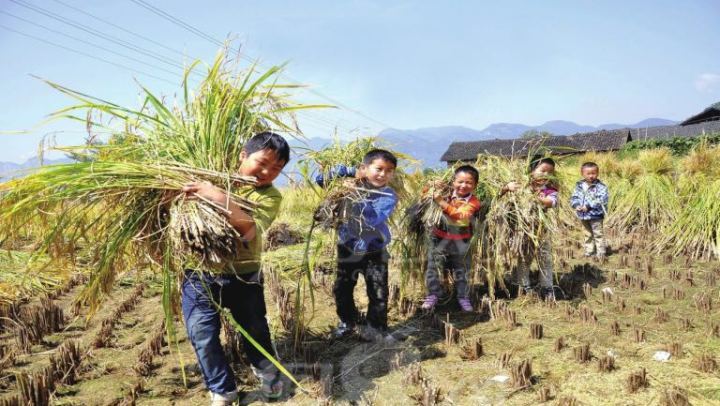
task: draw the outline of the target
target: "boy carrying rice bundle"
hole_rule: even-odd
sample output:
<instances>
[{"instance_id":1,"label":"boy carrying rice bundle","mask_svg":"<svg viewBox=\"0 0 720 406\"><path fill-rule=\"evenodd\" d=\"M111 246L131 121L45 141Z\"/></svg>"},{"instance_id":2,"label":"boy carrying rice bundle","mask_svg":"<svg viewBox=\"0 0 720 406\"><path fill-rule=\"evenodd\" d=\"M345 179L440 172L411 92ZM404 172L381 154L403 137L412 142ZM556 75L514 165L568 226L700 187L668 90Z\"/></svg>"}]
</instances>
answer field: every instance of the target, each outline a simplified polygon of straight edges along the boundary
<instances>
[{"instance_id":1,"label":"boy carrying rice bundle","mask_svg":"<svg viewBox=\"0 0 720 406\"><path fill-rule=\"evenodd\" d=\"M96 311L103 293L109 292L118 273L138 259L152 258L163 275L163 304L170 341L176 341L174 315L180 294L186 325L214 404L230 404L237 396L234 377L219 346L218 327L222 315L243 335L248 355L261 380L264 395L277 396L281 391L278 369L294 380L274 357L267 326L259 264L262 235L277 214L281 195L270 185L289 158L287 142L269 129L273 128L292 133L294 125L284 123L289 112L306 106L292 106L266 81L279 72L278 67L261 74L252 69L238 74L227 69L228 62L221 52L195 94L184 81L183 101L177 105L168 106L145 88L146 99L140 110L130 109L53 84L55 88L80 102L57 113L56 117L65 118L76 112L100 111L112 117L107 124L88 122L89 128L101 124L114 132L107 144L62 148L86 158L77 162L43 167L24 178L4 184L5 193L0 193L0 231L4 236L36 217L40 211L53 214L50 224L39 238L44 242L36 254L51 253L53 261L62 260L63 247L87 241L93 273L79 299ZM194 64L186 71L186 78L193 72ZM178 292L178 281L182 281L182 292ZM109 127L119 121L120 129Z\"/></svg>"},{"instance_id":2,"label":"boy carrying rice bundle","mask_svg":"<svg viewBox=\"0 0 720 406\"><path fill-rule=\"evenodd\" d=\"M534 291L530 279L530 265L536 260L540 271L540 294L548 300L554 300L553 277L552 238L557 228L557 210L548 210L558 205L558 189L554 180L555 164L554 159L535 156L529 160L527 170L529 179L524 182L516 182L517 171L524 171L519 161L489 156L480 158L478 164L481 177L480 181L490 193L495 193L487 215L487 227L477 251L486 254L478 264L481 269L486 271L491 295L497 282L504 287L503 275L506 270L514 270L515 281L520 290L529 293Z\"/></svg>"},{"instance_id":3,"label":"boy carrying rice bundle","mask_svg":"<svg viewBox=\"0 0 720 406\"><path fill-rule=\"evenodd\" d=\"M367 325L359 330L361 338L370 341L390 341L394 339L387 333L388 297L389 293L388 280L388 267L389 255L387 249L391 236L387 223L399 200L394 190L388 186L394 177L397 165L397 158L391 152L380 149L373 149L365 154L359 169L337 166L330 176L318 176L315 181L320 185L326 185L332 177L343 176L356 178L345 187L356 190L340 198L346 208L343 221L337 222L337 274L333 289L337 314L341 322L333 333L337 338L351 335L358 328L359 314L354 301L354 290L360 273L364 276L369 303L367 313Z\"/></svg>"},{"instance_id":4,"label":"boy carrying rice bundle","mask_svg":"<svg viewBox=\"0 0 720 406\"><path fill-rule=\"evenodd\" d=\"M228 208L225 214L229 222L241 236L242 247L237 250L234 257L219 270L186 269L182 285L182 310L188 335L196 353L205 384L211 392L212 405L232 404L238 396L234 373L224 354L220 339L220 312L216 303L229 310L233 317L252 338L270 355L276 356L268 327L262 277L260 270L260 256L262 249L262 233L267 230L277 214L282 197L272 184L289 160L290 147L280 135L266 132L254 136L244 146L238 171L239 175L256 177L257 183L253 186L241 187L236 193L254 202L256 208L251 215L230 199L224 190L208 182L186 184L182 189L190 199L203 199ZM277 398L282 395L283 384L279 370L243 335L243 344L253 371L261 381L261 393L269 398Z\"/></svg>"},{"instance_id":5,"label":"boy carrying rice bundle","mask_svg":"<svg viewBox=\"0 0 720 406\"><path fill-rule=\"evenodd\" d=\"M478 181L479 175L477 170L469 165L464 165L455 169L450 193L443 193L443 188L434 187L425 191L431 193L432 201L441 211L440 221L433 224L432 234L429 238L426 273L426 284L428 293L421 307L426 310L432 310L438 302L442 294L442 287L439 277L441 272L447 269L451 270L454 280L458 303L463 311L469 312L473 310L469 295L470 294L467 274L470 267L470 242L473 236L472 221L481 208L481 203L474 194Z\"/></svg>"}]
</instances>

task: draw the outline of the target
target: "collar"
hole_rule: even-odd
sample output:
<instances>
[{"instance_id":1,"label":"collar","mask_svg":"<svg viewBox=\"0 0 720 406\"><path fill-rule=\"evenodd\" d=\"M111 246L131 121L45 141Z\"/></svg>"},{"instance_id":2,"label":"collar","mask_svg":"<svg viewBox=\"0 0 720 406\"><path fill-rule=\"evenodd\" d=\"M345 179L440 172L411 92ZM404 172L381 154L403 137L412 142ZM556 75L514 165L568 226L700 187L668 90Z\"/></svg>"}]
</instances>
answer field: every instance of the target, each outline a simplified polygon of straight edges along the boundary
<instances>
[{"instance_id":1,"label":"collar","mask_svg":"<svg viewBox=\"0 0 720 406\"><path fill-rule=\"evenodd\" d=\"M469 202L473 196L473 193L468 194L467 196L463 197L458 196L456 192L454 190L450 198L453 199L464 200L465 202Z\"/></svg>"}]
</instances>

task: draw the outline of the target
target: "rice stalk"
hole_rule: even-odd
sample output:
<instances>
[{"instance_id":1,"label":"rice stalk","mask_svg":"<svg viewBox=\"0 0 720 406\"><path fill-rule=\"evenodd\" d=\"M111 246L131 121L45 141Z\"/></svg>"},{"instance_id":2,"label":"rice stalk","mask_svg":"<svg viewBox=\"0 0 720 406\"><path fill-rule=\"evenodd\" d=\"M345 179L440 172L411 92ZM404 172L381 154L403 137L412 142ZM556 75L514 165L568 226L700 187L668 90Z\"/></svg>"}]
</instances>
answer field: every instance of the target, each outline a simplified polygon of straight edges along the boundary
<instances>
[{"instance_id":1,"label":"rice stalk","mask_svg":"<svg viewBox=\"0 0 720 406\"><path fill-rule=\"evenodd\" d=\"M517 266L522 258L529 259L528 255L534 256L542 239L557 232L559 222L557 210L547 210L538 202L536 194L530 187L530 178L526 175L529 162L493 156L481 156L476 164L480 174L480 184L491 198L486 218L487 225L477 239L476 257L482 258L474 264L477 271L485 273L490 293L493 296L496 285L506 290L503 275ZM520 190L500 196L501 189L510 182L521 180L523 186ZM558 185L557 179L549 179L553 184ZM561 204L562 197L557 202Z\"/></svg>"},{"instance_id":2,"label":"rice stalk","mask_svg":"<svg viewBox=\"0 0 720 406\"><path fill-rule=\"evenodd\" d=\"M78 162L41 167L26 176L0 185L0 241L10 238L24 225L35 221L41 214L47 218L48 227L40 230L37 256L48 255L51 263L66 257L69 250L83 242L88 245L88 265L93 270L88 283L79 296L79 302L90 305L90 315L97 311L103 295L110 290L117 275L138 258L151 258L163 274L163 303L169 340L179 350L174 321L178 308L178 280L186 263L195 263L204 271L220 265L232 251L236 233L220 214L226 209L202 200L190 203L178 197L180 188L188 182L208 181L225 190L230 198L252 215L253 205L235 192L243 188L253 187L254 179L236 175L245 141L261 131L276 131L296 136L300 134L293 116L294 110L317 107L292 103L285 91L293 87L275 83L282 67L274 67L260 73L254 66L246 70L238 69L237 63L220 52L196 91L189 89L187 78L199 66L198 61L186 69L180 101L168 102L142 86L143 102L139 109L128 108L46 81L53 88L74 99L77 103L51 114L51 120L81 120L91 127L100 126L113 133L103 145L83 145L58 148L62 152L73 152L82 159ZM100 113L107 119L96 123L92 113Z\"/></svg>"},{"instance_id":3,"label":"rice stalk","mask_svg":"<svg viewBox=\"0 0 720 406\"><path fill-rule=\"evenodd\" d=\"M720 259L720 202L716 196L720 196L720 179L712 180L706 179L697 185L694 193L688 197L687 201L683 204L677 217L662 233L655 244L656 252L668 253L677 256L687 252L692 259Z\"/></svg>"}]
</instances>

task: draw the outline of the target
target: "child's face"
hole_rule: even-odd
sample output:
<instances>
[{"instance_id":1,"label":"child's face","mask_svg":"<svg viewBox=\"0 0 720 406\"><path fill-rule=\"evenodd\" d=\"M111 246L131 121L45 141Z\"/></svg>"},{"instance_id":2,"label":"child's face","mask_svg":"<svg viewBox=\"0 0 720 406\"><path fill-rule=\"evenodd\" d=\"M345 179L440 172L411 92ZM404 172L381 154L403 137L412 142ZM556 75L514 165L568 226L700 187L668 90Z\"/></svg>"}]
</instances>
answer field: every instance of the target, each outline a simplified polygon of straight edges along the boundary
<instances>
[{"instance_id":1,"label":"child's face","mask_svg":"<svg viewBox=\"0 0 720 406\"><path fill-rule=\"evenodd\" d=\"M257 178L257 186L265 186L269 185L278 177L286 162L280 159L275 150L267 149L263 149L249 154L243 150L240 155L241 163L238 172L241 176L253 176Z\"/></svg>"},{"instance_id":2,"label":"child's face","mask_svg":"<svg viewBox=\"0 0 720 406\"><path fill-rule=\"evenodd\" d=\"M455 174L453 181L453 188L456 194L461 197L465 197L474 191L477 183L474 178L470 173L463 172L459 172Z\"/></svg>"},{"instance_id":3,"label":"child's face","mask_svg":"<svg viewBox=\"0 0 720 406\"><path fill-rule=\"evenodd\" d=\"M555 166L548 163L541 163L531 172L532 181L533 185L538 186L546 185L550 177L554 174Z\"/></svg>"},{"instance_id":4,"label":"child's face","mask_svg":"<svg viewBox=\"0 0 720 406\"><path fill-rule=\"evenodd\" d=\"M584 180L588 183L593 183L594 181L598 179L599 173L599 169L596 167L587 167L581 169L581 174Z\"/></svg>"},{"instance_id":5,"label":"child's face","mask_svg":"<svg viewBox=\"0 0 720 406\"><path fill-rule=\"evenodd\" d=\"M395 167L392 163L380 158L373 160L369 165L362 164L361 169L363 170L364 176L373 187L383 187L388 185L394 176Z\"/></svg>"}]
</instances>

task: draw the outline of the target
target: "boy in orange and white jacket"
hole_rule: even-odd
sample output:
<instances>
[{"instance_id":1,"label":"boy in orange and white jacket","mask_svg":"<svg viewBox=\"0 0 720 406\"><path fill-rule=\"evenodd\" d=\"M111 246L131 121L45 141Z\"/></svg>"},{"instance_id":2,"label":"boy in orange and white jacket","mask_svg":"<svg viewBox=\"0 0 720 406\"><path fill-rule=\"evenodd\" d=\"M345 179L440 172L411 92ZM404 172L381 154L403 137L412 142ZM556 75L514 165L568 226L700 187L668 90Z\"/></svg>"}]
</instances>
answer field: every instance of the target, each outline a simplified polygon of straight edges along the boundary
<instances>
[{"instance_id":1,"label":"boy in orange and white jacket","mask_svg":"<svg viewBox=\"0 0 720 406\"><path fill-rule=\"evenodd\" d=\"M479 212L481 205L474 192L478 182L479 174L475 168L469 165L459 166L455 171L452 184L453 190L451 197L444 197L440 195L433 195L434 201L443 209L443 220L441 224L433 229L429 244L426 274L426 282L428 294L422 305L423 309L430 310L436 305L442 293L440 273L446 269L451 271L454 279L458 302L462 310L468 312L473 310L469 297L469 287L467 281L467 273L470 266L470 256L468 252L473 234L472 226L473 218Z\"/></svg>"}]
</instances>

